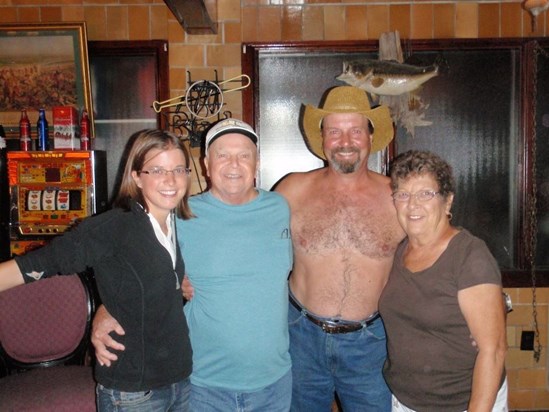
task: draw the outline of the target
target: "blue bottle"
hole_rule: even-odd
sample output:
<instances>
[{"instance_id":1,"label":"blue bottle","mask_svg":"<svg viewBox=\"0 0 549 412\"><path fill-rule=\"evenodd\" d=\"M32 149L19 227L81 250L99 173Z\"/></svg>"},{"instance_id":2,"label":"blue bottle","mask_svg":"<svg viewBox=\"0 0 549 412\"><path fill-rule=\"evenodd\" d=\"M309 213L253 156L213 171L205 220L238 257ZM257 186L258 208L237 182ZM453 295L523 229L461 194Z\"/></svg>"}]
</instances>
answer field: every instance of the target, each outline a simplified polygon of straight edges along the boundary
<instances>
[{"instance_id":1,"label":"blue bottle","mask_svg":"<svg viewBox=\"0 0 549 412\"><path fill-rule=\"evenodd\" d=\"M39 116L37 124L37 150L44 151L49 150L49 134L48 123L46 118L44 109L39 109Z\"/></svg>"}]
</instances>

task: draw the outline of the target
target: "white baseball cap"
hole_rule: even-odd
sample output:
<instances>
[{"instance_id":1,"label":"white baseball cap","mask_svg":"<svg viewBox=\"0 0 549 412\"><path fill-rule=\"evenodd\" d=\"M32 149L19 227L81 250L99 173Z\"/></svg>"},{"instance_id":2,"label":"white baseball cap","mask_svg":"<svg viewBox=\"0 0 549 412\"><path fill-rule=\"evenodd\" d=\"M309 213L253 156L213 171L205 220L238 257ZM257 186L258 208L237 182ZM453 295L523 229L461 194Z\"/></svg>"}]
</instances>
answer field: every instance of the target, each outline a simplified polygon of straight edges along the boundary
<instances>
[{"instance_id":1,"label":"white baseball cap","mask_svg":"<svg viewBox=\"0 0 549 412\"><path fill-rule=\"evenodd\" d=\"M257 145L258 137L252 127L247 123L240 120L231 118L227 118L217 123L207 132L205 140L205 155L207 155L209 146L218 138L226 134L234 133L243 135L251 139L253 143Z\"/></svg>"}]
</instances>

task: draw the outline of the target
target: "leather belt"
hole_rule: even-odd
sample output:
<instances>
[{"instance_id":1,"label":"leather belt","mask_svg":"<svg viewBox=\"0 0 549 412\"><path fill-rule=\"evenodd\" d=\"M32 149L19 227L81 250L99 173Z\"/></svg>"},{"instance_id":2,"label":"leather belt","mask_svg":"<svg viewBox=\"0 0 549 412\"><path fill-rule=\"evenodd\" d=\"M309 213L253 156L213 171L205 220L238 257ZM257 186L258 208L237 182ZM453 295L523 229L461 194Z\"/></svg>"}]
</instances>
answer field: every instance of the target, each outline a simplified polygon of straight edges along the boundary
<instances>
[{"instance_id":1,"label":"leather belt","mask_svg":"<svg viewBox=\"0 0 549 412\"><path fill-rule=\"evenodd\" d=\"M336 320L326 320L320 319L309 313L300 305L290 293L289 297L290 303L306 317L310 321L321 328L325 333L332 334L340 334L354 332L369 326L380 317L379 312L376 312L370 316L367 320L359 322L353 322L335 319Z\"/></svg>"}]
</instances>

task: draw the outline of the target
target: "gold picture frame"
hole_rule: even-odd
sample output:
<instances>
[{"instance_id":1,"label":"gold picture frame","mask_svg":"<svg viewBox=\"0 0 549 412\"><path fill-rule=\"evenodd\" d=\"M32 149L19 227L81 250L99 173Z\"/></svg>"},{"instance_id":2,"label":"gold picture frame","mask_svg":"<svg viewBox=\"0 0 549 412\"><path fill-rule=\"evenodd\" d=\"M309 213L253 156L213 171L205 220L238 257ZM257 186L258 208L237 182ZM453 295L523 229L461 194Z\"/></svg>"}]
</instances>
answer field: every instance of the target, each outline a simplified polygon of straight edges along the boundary
<instances>
[{"instance_id":1,"label":"gold picture frame","mask_svg":"<svg viewBox=\"0 0 549 412\"><path fill-rule=\"evenodd\" d=\"M88 112L91 122L91 133L93 137L93 106L90 82L87 42L86 22L61 22L59 23L13 24L0 24L0 124L3 124L9 137L17 137L21 109L26 109L33 127L36 123L39 108L45 108L48 121L52 122L52 108L58 106L73 106L80 111L85 108Z\"/></svg>"}]
</instances>

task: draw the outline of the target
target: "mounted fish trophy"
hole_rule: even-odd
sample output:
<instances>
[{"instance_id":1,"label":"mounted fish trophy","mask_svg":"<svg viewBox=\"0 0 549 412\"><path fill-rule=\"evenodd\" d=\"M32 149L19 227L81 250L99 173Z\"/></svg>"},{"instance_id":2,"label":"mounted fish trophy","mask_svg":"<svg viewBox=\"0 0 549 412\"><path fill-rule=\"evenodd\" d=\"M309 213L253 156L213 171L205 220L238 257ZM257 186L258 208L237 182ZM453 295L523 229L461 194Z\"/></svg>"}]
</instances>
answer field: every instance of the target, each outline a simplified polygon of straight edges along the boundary
<instances>
[{"instance_id":1,"label":"mounted fish trophy","mask_svg":"<svg viewBox=\"0 0 549 412\"><path fill-rule=\"evenodd\" d=\"M549 8L549 0L525 0L523 4L524 9L528 11L531 15L532 21L532 32L536 32L537 20L537 16Z\"/></svg>"},{"instance_id":2,"label":"mounted fish trophy","mask_svg":"<svg viewBox=\"0 0 549 412\"><path fill-rule=\"evenodd\" d=\"M383 60L363 59L363 60L344 62L343 73L336 78L351 85L361 88L373 95L386 95L395 96L415 91L424 83L433 77L437 76L439 72L439 68L438 64L424 67L401 63L393 60Z\"/></svg>"},{"instance_id":3,"label":"mounted fish trophy","mask_svg":"<svg viewBox=\"0 0 549 412\"><path fill-rule=\"evenodd\" d=\"M380 35L379 60L371 59L365 59L343 62L343 71L336 79L364 90L371 95L372 100L379 100L380 104L388 106L391 110L392 117L395 123L400 123L413 137L416 126L428 126L433 123L424 119L425 113L428 107L417 94L417 90L426 82L439 74L441 62L438 61L429 66L419 66L403 63L403 59L398 32L390 32Z\"/></svg>"}]
</instances>

